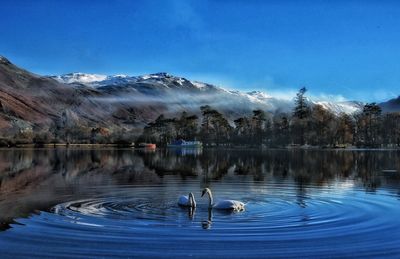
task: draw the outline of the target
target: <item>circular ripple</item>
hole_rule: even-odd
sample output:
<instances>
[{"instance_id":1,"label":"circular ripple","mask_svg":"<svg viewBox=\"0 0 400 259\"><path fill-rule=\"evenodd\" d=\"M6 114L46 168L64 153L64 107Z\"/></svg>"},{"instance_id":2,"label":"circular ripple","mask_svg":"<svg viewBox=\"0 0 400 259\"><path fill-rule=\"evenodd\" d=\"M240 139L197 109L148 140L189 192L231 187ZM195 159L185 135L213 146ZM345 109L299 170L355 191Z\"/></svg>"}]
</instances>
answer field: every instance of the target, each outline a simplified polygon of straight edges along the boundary
<instances>
[{"instance_id":1,"label":"circular ripple","mask_svg":"<svg viewBox=\"0 0 400 259\"><path fill-rule=\"evenodd\" d=\"M60 204L52 208L51 212L61 215L68 216L87 216L100 217L112 219L123 219L127 220L138 219L159 220L176 216L180 209L174 201L162 202L154 200L141 198L141 199L118 197L107 197L109 198L104 198L84 200L69 202Z\"/></svg>"},{"instance_id":2,"label":"circular ripple","mask_svg":"<svg viewBox=\"0 0 400 259\"><path fill-rule=\"evenodd\" d=\"M25 238L26 243L34 245L42 242L41 237L46 234L46 246L53 247L52 251L62 252L65 242L74 246L72 253L82 256L87 256L96 253L104 257L109 253L116 256L130 254L142 256L166 255L176 257L188 255L204 256L209 254L211 248L214 256L247 257L256 256L287 257L300 255L321 257L359 255L391 256L400 253L398 242L400 235L395 229L399 228L398 218L400 214L398 198L387 192L380 192L371 194L355 188L341 190L331 187L306 186L301 188L293 184L278 185L270 184L247 190L248 186L242 183L233 186L221 184L219 188L214 188L216 197L237 199L246 202L246 211L238 213L227 213L214 210L210 215L207 209L207 200L198 197L198 206L194 212L177 206L176 201L181 191L159 187L146 187L120 190L116 188L110 195L58 204L51 209L49 213L44 212L29 219L20 220L31 232L18 238ZM55 256L55 253L47 254L42 249L37 255Z\"/></svg>"}]
</instances>

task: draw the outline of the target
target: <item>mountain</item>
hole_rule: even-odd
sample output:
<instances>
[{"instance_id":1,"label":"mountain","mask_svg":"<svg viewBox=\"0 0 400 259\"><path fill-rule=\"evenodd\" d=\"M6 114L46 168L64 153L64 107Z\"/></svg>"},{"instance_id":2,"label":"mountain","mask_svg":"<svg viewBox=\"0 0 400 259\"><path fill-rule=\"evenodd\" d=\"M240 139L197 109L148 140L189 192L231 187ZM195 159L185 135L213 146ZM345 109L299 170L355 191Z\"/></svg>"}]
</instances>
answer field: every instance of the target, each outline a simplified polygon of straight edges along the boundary
<instances>
[{"instance_id":1,"label":"mountain","mask_svg":"<svg viewBox=\"0 0 400 259\"><path fill-rule=\"evenodd\" d=\"M334 102L320 101L315 101L312 103L320 105L326 109L329 110L335 114L345 113L348 114L354 114L362 110L364 104L363 102L351 101Z\"/></svg>"},{"instance_id":2,"label":"mountain","mask_svg":"<svg viewBox=\"0 0 400 259\"><path fill-rule=\"evenodd\" d=\"M62 83L76 85L83 85L103 91L113 95L119 96L121 92L132 95L125 96L121 100L128 100L146 101L148 96L152 96L151 101L172 104L179 104L183 106L177 109L183 109L193 110L189 105L193 105L196 111L200 105L209 104L223 110L228 110L234 107L235 109L226 113L234 115L239 115L255 109L261 109L273 112L290 112L294 106L293 101L278 99L263 92L259 91L243 92L239 91L229 90L209 84L188 80L184 78L171 75L167 73L159 73L141 76L132 76L120 75L112 76L92 74L74 73L51 77ZM308 100L312 104L318 104L331 111L336 114L343 113L351 114L361 110L363 106L362 102L349 101L339 102L315 101ZM146 95L146 97L140 96L140 100L136 95L140 93ZM156 99L157 96L162 99Z\"/></svg>"},{"instance_id":3,"label":"mountain","mask_svg":"<svg viewBox=\"0 0 400 259\"><path fill-rule=\"evenodd\" d=\"M14 65L4 57L0 57L0 131L3 137L54 131L54 130L78 127L84 129L103 127L111 131L126 130L135 130L138 134L144 126L161 114L168 116L175 116L185 110L190 113L200 114L199 107L208 104L221 112L231 121L241 116L252 114L252 110L260 109L274 113L291 112L294 105L293 100L284 100L276 98L260 91L244 92L233 90L229 90L209 84L190 80L165 73L160 73L138 76L117 75L111 76L105 75L78 73L72 73L56 76L42 76L31 73ZM337 114L341 112L352 113L359 111L363 104L359 102L312 102L312 104L319 104Z\"/></svg>"},{"instance_id":4,"label":"mountain","mask_svg":"<svg viewBox=\"0 0 400 259\"><path fill-rule=\"evenodd\" d=\"M383 112L400 112L400 96L397 96L399 97L386 101L388 102L383 102L378 105L382 108Z\"/></svg>"},{"instance_id":5,"label":"mountain","mask_svg":"<svg viewBox=\"0 0 400 259\"><path fill-rule=\"evenodd\" d=\"M33 74L17 67L5 58L1 56L0 61L0 130L5 131L15 128L23 129L35 126L40 128L50 124L53 119L60 115L59 111L75 105L79 101L75 97L76 90L66 85L60 84L53 80Z\"/></svg>"},{"instance_id":6,"label":"mountain","mask_svg":"<svg viewBox=\"0 0 400 259\"><path fill-rule=\"evenodd\" d=\"M72 73L64 75L48 77L56 80L61 83L68 84L74 87L85 86L96 90L103 93L103 97L95 100L107 103L119 104L123 103L135 106L148 104L150 103L167 106L163 113L169 114L179 112L183 110L198 113L200 106L208 104L220 110L233 119L244 114L248 114L255 109L261 109L273 112L279 111L288 112L292 109L293 105L292 101L279 100L259 91L248 92L248 93L238 91L228 90L209 84L195 81L191 81L185 78L174 76L167 73L159 73L140 76L111 76L76 73Z\"/></svg>"},{"instance_id":7,"label":"mountain","mask_svg":"<svg viewBox=\"0 0 400 259\"><path fill-rule=\"evenodd\" d=\"M61 83L68 84L80 84L92 87L94 88L107 85L116 85L128 83L134 81L136 81L136 77L132 77L124 75L120 75L110 76L95 74L88 74L82 73L76 72L78 73L71 73L62 75L54 76L50 76L48 77L56 80Z\"/></svg>"},{"instance_id":8,"label":"mountain","mask_svg":"<svg viewBox=\"0 0 400 259\"><path fill-rule=\"evenodd\" d=\"M121 128L129 129L142 127L145 123L154 118L165 109L165 106L158 106L153 104L143 105L139 108L132 105L128 105L124 103L114 104L102 101L103 99L108 100L112 97L107 92L95 89L82 84L65 84L51 78L34 74L17 67L4 57L0 57L0 132L2 137L7 138L13 137L17 135L28 135L37 132L48 132L57 128L64 128L70 126L85 127L89 128L94 127L104 127L117 129Z\"/></svg>"}]
</instances>

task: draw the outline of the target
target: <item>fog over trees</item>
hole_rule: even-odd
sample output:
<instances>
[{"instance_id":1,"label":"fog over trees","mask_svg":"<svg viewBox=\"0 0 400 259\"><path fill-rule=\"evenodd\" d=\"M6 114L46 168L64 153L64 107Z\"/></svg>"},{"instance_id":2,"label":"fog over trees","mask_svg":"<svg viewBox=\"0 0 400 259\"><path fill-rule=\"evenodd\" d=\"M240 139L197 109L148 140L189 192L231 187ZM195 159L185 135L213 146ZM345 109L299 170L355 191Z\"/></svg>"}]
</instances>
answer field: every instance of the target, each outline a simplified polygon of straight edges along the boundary
<instances>
[{"instance_id":1,"label":"fog over trees","mask_svg":"<svg viewBox=\"0 0 400 259\"><path fill-rule=\"evenodd\" d=\"M144 129L138 141L153 142L163 147L175 139L196 140L202 141L205 146L242 146L261 147L315 146L326 147L346 147L351 146L371 148L388 147L400 147L400 112L383 114L381 108L375 103L367 103L361 112L351 115L343 113L339 114L334 114L320 105L311 105L306 96L307 89L303 87L298 92L295 99L295 106L292 113L280 113L274 114L260 110L254 110L252 115L238 118L230 123L220 112L208 105L200 107L202 118L195 115L190 115L184 112L177 118L166 118L162 114L153 122L148 124Z\"/></svg>"},{"instance_id":2,"label":"fog over trees","mask_svg":"<svg viewBox=\"0 0 400 259\"><path fill-rule=\"evenodd\" d=\"M193 115L183 110L177 117L168 117L161 113L154 121L147 124L141 132L140 127L130 130L110 124L107 128L94 124L90 126L85 126L80 123L78 115L69 110L65 110L62 115L51 124L48 131L34 128L30 130L14 132L0 139L0 146L9 146L33 143L39 146L46 144L106 144L129 145L142 142L154 143L161 148L178 139L202 141L204 147L213 146L282 148L291 147L317 147L340 148L350 147L369 148L400 148L400 112L393 112L383 113L379 105L375 103L367 103L360 112L352 114L341 113L335 114L322 106L311 102L306 96L308 90L304 87L299 90L294 100L295 106L290 113L273 113L258 109L253 110L251 114L233 119L228 119L229 116L211 105L205 105L200 107L199 113Z\"/></svg>"}]
</instances>

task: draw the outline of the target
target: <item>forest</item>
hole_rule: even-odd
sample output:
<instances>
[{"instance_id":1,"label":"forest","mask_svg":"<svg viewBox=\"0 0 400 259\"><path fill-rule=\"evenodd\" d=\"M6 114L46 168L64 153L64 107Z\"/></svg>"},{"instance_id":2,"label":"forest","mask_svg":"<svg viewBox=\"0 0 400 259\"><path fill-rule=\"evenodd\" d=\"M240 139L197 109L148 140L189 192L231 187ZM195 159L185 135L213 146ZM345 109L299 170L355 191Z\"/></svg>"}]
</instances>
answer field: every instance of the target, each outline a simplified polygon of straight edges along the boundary
<instances>
[{"instance_id":1,"label":"forest","mask_svg":"<svg viewBox=\"0 0 400 259\"><path fill-rule=\"evenodd\" d=\"M155 143L159 146L165 146L175 139L196 140L202 141L204 146L288 147L300 146L342 148L348 147L371 148L400 148L400 113L383 113L380 107L375 103L366 103L361 112L351 115L343 113L336 115L319 105L311 105L305 95L307 90L304 86L299 91L295 98L295 106L292 113L273 114L262 110L254 110L252 115L238 118L230 122L218 111L209 105L201 106L201 117L184 112L177 118L167 118L162 114L154 121L148 124L143 130L142 134L137 141Z\"/></svg>"}]
</instances>

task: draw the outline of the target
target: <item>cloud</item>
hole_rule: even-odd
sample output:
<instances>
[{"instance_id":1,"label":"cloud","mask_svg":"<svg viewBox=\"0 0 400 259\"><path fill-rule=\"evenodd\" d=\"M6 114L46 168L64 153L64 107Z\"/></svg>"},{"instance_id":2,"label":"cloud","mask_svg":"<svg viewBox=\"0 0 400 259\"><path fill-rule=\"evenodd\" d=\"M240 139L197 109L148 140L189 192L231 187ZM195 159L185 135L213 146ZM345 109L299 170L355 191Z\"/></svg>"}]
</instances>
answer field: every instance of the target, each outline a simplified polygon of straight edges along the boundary
<instances>
[{"instance_id":1,"label":"cloud","mask_svg":"<svg viewBox=\"0 0 400 259\"><path fill-rule=\"evenodd\" d=\"M380 89L372 92L373 98L374 100L385 101L389 100L390 99L395 98L400 95L399 94L398 92L397 94L391 91L386 90L382 89Z\"/></svg>"},{"instance_id":2,"label":"cloud","mask_svg":"<svg viewBox=\"0 0 400 259\"><path fill-rule=\"evenodd\" d=\"M337 95L324 93L319 93L307 92L306 95L309 98L314 101L320 101L337 102L341 102L348 101L346 100L348 99L341 95ZM266 93L270 96L277 99L282 100L290 101L294 99L299 90L297 89L291 88L293 89L287 88L289 89L273 90L267 91Z\"/></svg>"},{"instance_id":3,"label":"cloud","mask_svg":"<svg viewBox=\"0 0 400 259\"><path fill-rule=\"evenodd\" d=\"M280 90L273 90L267 91L267 94L277 99L289 101L294 99L292 98L295 98L296 94L298 91L299 90L291 89L284 89Z\"/></svg>"},{"instance_id":4,"label":"cloud","mask_svg":"<svg viewBox=\"0 0 400 259\"><path fill-rule=\"evenodd\" d=\"M210 89L204 91L202 88L197 90L184 91L163 91L159 93L156 92L151 95L140 93L136 91L125 93L119 96L111 95L113 96L91 98L92 101L97 102L105 109L117 109L120 107L158 107L164 110L164 114L168 114L179 113L183 111L198 113L200 112L200 106L204 105L208 105L222 112L226 112L230 119L236 118L245 114L251 114L251 110L260 109L273 112L277 110L286 111L291 107L290 103L274 99L269 99L264 102L255 100L253 96L247 95L242 92L219 89Z\"/></svg>"},{"instance_id":5,"label":"cloud","mask_svg":"<svg viewBox=\"0 0 400 259\"><path fill-rule=\"evenodd\" d=\"M343 102L348 100L348 99L341 95L328 94L324 93L319 93L315 95L311 94L309 96L310 99L315 101L319 101L336 102Z\"/></svg>"},{"instance_id":6,"label":"cloud","mask_svg":"<svg viewBox=\"0 0 400 259\"><path fill-rule=\"evenodd\" d=\"M278 82L273 76L267 75L262 80L262 85L254 88L257 89L266 89L265 92L269 95L277 99L290 101L294 99L300 88L289 87L285 85ZM314 101L342 102L347 101L347 99L342 95L333 94L322 92L318 92L307 89L309 90L305 93L307 97Z\"/></svg>"}]
</instances>

